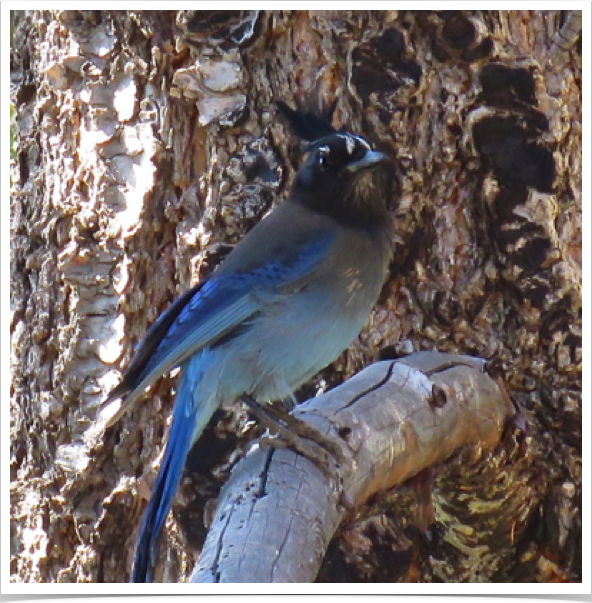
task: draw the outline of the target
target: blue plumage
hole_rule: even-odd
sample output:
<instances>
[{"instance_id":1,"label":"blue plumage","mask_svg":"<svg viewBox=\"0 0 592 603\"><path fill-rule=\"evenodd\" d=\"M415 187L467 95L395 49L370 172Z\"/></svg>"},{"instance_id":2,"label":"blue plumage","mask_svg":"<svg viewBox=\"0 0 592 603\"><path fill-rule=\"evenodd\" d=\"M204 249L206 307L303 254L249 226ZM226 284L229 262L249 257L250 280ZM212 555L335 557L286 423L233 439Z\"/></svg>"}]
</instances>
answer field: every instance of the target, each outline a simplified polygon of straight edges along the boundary
<instances>
[{"instance_id":1,"label":"blue plumage","mask_svg":"<svg viewBox=\"0 0 592 603\"><path fill-rule=\"evenodd\" d=\"M309 157L297 175L289 199L251 230L208 280L179 297L151 327L119 385L106 400L124 399L121 407L108 423L113 423L158 377L181 365L182 371L169 438L152 495L141 525L132 580L137 583L151 581L159 534L169 510L189 451L222 401L235 400L246 394L260 403L290 397L292 392L338 356L359 333L378 296L391 258L390 222L380 172L385 158L361 137L320 127L318 120L313 125L323 136L309 146ZM306 115L300 116L297 129L312 138Z\"/></svg>"}]
</instances>

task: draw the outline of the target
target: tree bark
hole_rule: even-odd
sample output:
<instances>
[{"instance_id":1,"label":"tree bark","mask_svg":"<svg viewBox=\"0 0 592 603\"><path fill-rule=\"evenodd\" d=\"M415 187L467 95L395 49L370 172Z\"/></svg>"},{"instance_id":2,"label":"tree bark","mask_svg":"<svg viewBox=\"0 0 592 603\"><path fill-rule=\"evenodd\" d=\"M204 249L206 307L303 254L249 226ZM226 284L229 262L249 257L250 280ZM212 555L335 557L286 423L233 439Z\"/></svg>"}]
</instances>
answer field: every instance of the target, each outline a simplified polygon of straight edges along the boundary
<instances>
[{"instance_id":1,"label":"tree bark","mask_svg":"<svg viewBox=\"0 0 592 603\"><path fill-rule=\"evenodd\" d=\"M166 437L175 380L166 376L118 426L105 433L94 423L98 407L149 325L174 297L214 269L225 252L285 196L301 154L276 114L273 101L302 98L339 99L334 123L365 135L391 156L399 184L391 190L395 257L378 306L358 339L338 360L298 393L300 401L342 382L373 361L381 348L402 352L432 350L497 359L513 399L528 423L527 434L509 431L492 457L466 450L438 468L433 499L439 538L431 549L412 528L410 493L397 489L369 504L334 535L317 580L332 581L581 581L581 13L561 11L16 11L11 63L12 96L16 111L11 201L11 575L18 582L127 581L138 526ZM191 455L162 546L159 581L187 580L205 536L202 513L219 490L245 442L256 435L243 408L231 404L218 413Z\"/></svg>"}]
</instances>

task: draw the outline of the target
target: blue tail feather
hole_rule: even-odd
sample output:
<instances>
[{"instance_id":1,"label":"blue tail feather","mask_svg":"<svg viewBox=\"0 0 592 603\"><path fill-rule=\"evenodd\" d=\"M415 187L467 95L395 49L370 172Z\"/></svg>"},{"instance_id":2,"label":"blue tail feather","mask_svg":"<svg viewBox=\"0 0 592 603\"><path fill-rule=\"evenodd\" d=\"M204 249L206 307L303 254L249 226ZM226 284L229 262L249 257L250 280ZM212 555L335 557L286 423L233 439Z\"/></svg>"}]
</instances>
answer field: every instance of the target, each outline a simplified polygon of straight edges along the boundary
<instances>
[{"instance_id":1,"label":"blue tail feather","mask_svg":"<svg viewBox=\"0 0 592 603\"><path fill-rule=\"evenodd\" d=\"M148 506L144 514L138 538L131 583L145 583L152 582L152 576L157 554L159 536L168 514L177 488L181 478L187 455L194 441L198 439L217 406L211 400L195 401L195 393L199 385L199 378L194 374L197 367L196 357L192 357L184 366L179 389L174 405L171 429L163 459Z\"/></svg>"}]
</instances>

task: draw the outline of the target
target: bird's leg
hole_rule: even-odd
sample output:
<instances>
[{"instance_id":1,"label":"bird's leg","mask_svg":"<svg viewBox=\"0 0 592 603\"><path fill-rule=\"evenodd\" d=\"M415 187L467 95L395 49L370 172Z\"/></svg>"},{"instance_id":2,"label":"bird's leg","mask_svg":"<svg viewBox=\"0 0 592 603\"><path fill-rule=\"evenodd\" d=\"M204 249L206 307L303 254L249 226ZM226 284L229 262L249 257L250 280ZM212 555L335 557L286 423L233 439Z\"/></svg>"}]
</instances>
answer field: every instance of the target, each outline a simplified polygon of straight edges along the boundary
<instances>
[{"instance_id":1,"label":"bird's leg","mask_svg":"<svg viewBox=\"0 0 592 603\"><path fill-rule=\"evenodd\" d=\"M316 464L321 470L328 472L330 465L328 456L333 456L339 465L345 458L339 445L303 421L285 412L266 405L261 405L249 395L243 395L242 399L252 412L255 417L263 424L279 435L284 446L289 446ZM270 440L271 445L277 446L278 442Z\"/></svg>"}]
</instances>

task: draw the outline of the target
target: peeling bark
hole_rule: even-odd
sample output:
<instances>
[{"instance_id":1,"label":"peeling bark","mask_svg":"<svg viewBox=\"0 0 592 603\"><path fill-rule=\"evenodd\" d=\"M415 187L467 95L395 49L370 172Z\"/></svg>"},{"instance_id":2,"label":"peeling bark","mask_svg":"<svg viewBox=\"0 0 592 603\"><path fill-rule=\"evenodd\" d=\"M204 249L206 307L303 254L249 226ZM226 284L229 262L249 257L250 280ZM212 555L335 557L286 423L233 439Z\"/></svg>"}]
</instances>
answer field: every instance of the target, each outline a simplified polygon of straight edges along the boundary
<instances>
[{"instance_id":1,"label":"peeling bark","mask_svg":"<svg viewBox=\"0 0 592 603\"><path fill-rule=\"evenodd\" d=\"M284 197L300 155L275 113L273 101L303 97L339 98L334 123L364 134L392 157L399 185L391 190L395 257L377 308L353 346L298 394L301 401L340 383L373 361L381 347L406 352L430 350L498 359L512 398L528 422L527 435L510 432L487 461L466 451L438 468L434 501L441 546L431 549L410 528L408 493L398 489L369 502L331 541L318 581L577 581L581 579L581 148L581 13L564 11L67 11L16 11L11 64L12 97L16 108L15 156L11 173L11 575L21 582L126 581L130 571L135 536L166 435L174 382L166 376L117 428L104 433L94 423L98 407L150 323L179 294L210 272L234 243ZM202 519L209 499L215 498L243 444L255 435L241 406L230 405L219 412L192 453L163 542L160 581L186 580L205 536Z\"/></svg>"}]
</instances>

